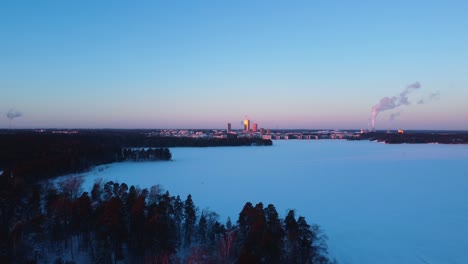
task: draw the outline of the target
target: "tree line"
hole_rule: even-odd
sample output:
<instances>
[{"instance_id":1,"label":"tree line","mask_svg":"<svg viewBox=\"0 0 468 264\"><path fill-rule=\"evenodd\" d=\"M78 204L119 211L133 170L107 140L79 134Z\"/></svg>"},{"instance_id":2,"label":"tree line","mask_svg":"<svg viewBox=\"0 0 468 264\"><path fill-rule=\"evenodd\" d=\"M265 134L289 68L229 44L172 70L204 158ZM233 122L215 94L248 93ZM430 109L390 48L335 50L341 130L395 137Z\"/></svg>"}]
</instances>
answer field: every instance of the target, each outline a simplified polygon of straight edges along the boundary
<instances>
[{"instance_id":1,"label":"tree line","mask_svg":"<svg viewBox=\"0 0 468 264\"><path fill-rule=\"evenodd\" d=\"M171 160L172 156L171 151L167 148L128 148L122 150L122 160L129 161L148 161L167 160Z\"/></svg>"},{"instance_id":2,"label":"tree line","mask_svg":"<svg viewBox=\"0 0 468 264\"><path fill-rule=\"evenodd\" d=\"M446 144L468 144L468 133L465 131L436 132L428 132L410 131L401 134L397 133L373 132L366 133L360 134L359 139L369 140L373 140L390 144L404 144L402 143L417 144L435 143Z\"/></svg>"},{"instance_id":3,"label":"tree line","mask_svg":"<svg viewBox=\"0 0 468 264\"><path fill-rule=\"evenodd\" d=\"M171 160L171 154L168 147L196 147L229 146L272 145L271 140L264 140L256 138L238 138L222 139L212 138L208 139L149 136L144 132L137 130L81 130L75 134L60 134L48 132L40 133L29 130L24 131L0 132L0 171L13 176L20 180L32 183L61 175L84 172L95 166L127 160L136 160L140 159L149 160ZM141 148L151 148L143 152Z\"/></svg>"},{"instance_id":4,"label":"tree line","mask_svg":"<svg viewBox=\"0 0 468 264\"><path fill-rule=\"evenodd\" d=\"M297 217L292 209L284 219L280 218L273 204L265 206L261 203L254 205L248 202L242 209L236 222L232 223L230 219L225 223L220 222L217 214L208 210L198 210L190 194L184 200L179 196L173 196L159 186L143 189L116 182L96 182L89 192L82 192L81 187L83 179L79 177L70 177L56 184L30 185L18 184L6 177L1 177L2 198L0 226L0 263L182 263L331 263L327 253L326 238L317 225L310 225L304 217Z\"/></svg>"}]
</instances>

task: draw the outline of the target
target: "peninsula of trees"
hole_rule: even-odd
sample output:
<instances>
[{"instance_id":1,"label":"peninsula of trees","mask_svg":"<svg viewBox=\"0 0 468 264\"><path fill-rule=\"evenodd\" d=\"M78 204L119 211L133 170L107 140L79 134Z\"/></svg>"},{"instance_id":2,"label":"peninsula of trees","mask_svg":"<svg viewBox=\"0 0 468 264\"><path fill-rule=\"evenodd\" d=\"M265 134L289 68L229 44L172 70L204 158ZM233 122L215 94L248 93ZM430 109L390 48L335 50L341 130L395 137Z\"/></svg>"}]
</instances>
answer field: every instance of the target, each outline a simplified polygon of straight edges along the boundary
<instances>
[{"instance_id":1,"label":"peninsula of trees","mask_svg":"<svg viewBox=\"0 0 468 264\"><path fill-rule=\"evenodd\" d=\"M258 138L227 138L223 139L213 138L185 138L150 136L143 130L94 130L60 131L61 133L27 130L2 130L0 134L0 172L28 182L34 182L62 175L86 171L95 166L110 163L128 160L138 161L143 160L170 160L172 156L168 147L196 147L231 146L272 145L271 140L265 140Z\"/></svg>"}]
</instances>

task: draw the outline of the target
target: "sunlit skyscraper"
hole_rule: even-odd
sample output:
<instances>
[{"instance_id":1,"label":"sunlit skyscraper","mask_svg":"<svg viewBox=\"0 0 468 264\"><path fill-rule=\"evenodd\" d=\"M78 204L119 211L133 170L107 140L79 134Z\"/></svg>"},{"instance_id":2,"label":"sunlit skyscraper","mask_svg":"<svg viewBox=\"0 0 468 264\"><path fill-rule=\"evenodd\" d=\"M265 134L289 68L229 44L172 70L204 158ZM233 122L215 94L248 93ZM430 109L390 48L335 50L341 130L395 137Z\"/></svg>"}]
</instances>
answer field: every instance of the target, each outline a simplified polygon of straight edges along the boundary
<instances>
[{"instance_id":1,"label":"sunlit skyscraper","mask_svg":"<svg viewBox=\"0 0 468 264\"><path fill-rule=\"evenodd\" d=\"M244 130L247 132L251 131L250 130L250 121L249 119L245 119L244 122Z\"/></svg>"},{"instance_id":2,"label":"sunlit skyscraper","mask_svg":"<svg viewBox=\"0 0 468 264\"><path fill-rule=\"evenodd\" d=\"M257 132L258 126L258 124L257 123L253 123L253 127L252 130L253 132Z\"/></svg>"}]
</instances>

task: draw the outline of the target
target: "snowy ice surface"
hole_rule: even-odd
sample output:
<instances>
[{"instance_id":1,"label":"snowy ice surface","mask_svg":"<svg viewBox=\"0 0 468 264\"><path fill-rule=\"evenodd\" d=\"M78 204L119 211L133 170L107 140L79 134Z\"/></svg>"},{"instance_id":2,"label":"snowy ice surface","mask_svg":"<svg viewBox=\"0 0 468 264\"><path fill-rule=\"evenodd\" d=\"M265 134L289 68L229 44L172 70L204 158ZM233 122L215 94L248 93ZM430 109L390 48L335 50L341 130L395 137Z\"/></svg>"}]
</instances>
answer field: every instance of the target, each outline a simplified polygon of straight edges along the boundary
<instances>
[{"instance_id":1,"label":"snowy ice surface","mask_svg":"<svg viewBox=\"0 0 468 264\"><path fill-rule=\"evenodd\" d=\"M365 141L350 141L330 140L298 141L275 141L272 147L172 148L173 162L119 163L101 166L86 174L84 189L89 190L96 179L101 178L144 188L160 184L173 195L180 195L184 200L189 192L200 209L208 208L220 214L222 223L230 216L234 223L245 202L274 204L283 218L288 209L295 209L297 216L305 216L309 223L318 223L329 237L329 253L342 264L409 263L468 263L468 145L419 144L388 145Z\"/></svg>"}]
</instances>

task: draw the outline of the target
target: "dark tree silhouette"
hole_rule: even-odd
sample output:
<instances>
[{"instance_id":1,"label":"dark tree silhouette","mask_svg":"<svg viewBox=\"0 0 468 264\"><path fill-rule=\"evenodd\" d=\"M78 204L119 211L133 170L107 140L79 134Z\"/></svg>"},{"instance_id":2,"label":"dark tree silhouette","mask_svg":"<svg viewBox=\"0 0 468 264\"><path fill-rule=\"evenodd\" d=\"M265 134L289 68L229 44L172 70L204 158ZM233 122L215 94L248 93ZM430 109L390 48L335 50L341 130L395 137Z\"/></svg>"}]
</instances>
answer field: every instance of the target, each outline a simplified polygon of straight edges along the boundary
<instances>
[{"instance_id":1,"label":"dark tree silhouette","mask_svg":"<svg viewBox=\"0 0 468 264\"><path fill-rule=\"evenodd\" d=\"M184 231L185 237L184 242L186 247L190 246L192 242L192 237L193 237L196 220L196 209L194 204L192 200L192 196L189 194L185 202L184 207L184 212L185 222Z\"/></svg>"},{"instance_id":2,"label":"dark tree silhouette","mask_svg":"<svg viewBox=\"0 0 468 264\"><path fill-rule=\"evenodd\" d=\"M250 203L246 203L239 215L237 225L233 225L228 218L227 228L219 222L217 214L204 209L198 219L196 207L190 194L184 202L178 197L171 196L168 191L163 192L160 187L150 188L156 191L151 194L146 188L142 190L113 182L97 183L92 188L91 197L86 191L78 195L79 185L59 184L59 190L54 185L32 186L27 187L8 177L0 177L1 210L0 245L6 251L0 251L0 263L34 263L41 262L72 263L76 261L99 263L305 263L331 263L326 252L325 238L317 225L309 225L304 217L295 218L294 211L290 211L284 221L280 219L274 205L263 206L260 202L255 207Z\"/></svg>"}]
</instances>

